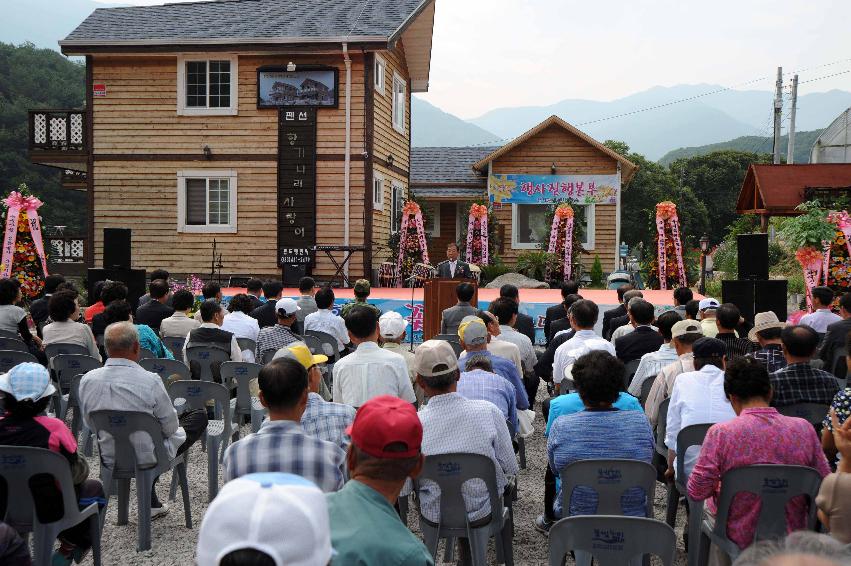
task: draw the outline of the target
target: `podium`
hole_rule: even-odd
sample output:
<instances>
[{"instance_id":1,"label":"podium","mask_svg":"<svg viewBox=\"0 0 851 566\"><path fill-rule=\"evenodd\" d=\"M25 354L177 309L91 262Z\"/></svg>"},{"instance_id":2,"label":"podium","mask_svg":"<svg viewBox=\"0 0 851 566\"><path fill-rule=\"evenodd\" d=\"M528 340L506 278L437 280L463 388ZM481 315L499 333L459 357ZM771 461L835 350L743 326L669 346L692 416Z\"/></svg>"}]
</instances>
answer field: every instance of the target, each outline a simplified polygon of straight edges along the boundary
<instances>
[{"instance_id":1,"label":"podium","mask_svg":"<svg viewBox=\"0 0 851 566\"><path fill-rule=\"evenodd\" d=\"M477 306L478 296L478 284L474 279L460 278L447 279L443 278L432 278L426 280L424 284L424 312L423 341L427 340L440 333L442 311L457 304L456 287L464 281L474 286L474 295L470 302L472 306Z\"/></svg>"}]
</instances>

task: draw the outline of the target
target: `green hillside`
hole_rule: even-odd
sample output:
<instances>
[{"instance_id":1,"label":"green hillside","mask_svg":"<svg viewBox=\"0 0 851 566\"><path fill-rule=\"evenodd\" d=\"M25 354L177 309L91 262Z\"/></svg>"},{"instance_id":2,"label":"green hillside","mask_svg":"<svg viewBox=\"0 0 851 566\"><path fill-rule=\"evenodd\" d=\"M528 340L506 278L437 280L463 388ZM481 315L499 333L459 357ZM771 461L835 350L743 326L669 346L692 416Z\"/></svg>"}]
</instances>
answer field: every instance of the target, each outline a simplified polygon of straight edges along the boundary
<instances>
[{"instance_id":1,"label":"green hillside","mask_svg":"<svg viewBox=\"0 0 851 566\"><path fill-rule=\"evenodd\" d=\"M667 166L679 159L708 154L717 151L730 150L754 153L772 153L773 137L743 136L729 141L693 147L678 148L667 153L659 160L660 164ZM809 163L812 146L823 130L813 130L815 131L796 132L795 139L795 163ZM781 152L782 158L785 162L788 143L788 136L784 135L781 139Z\"/></svg>"},{"instance_id":2,"label":"green hillside","mask_svg":"<svg viewBox=\"0 0 851 566\"><path fill-rule=\"evenodd\" d=\"M81 234L86 228L85 195L79 192L63 189L59 183L60 170L30 163L27 154L28 132L27 110L42 108L81 108L84 104L85 69L82 65L74 63L53 50L36 48L30 44L16 46L0 42L0 180L0 196L4 197L21 183L26 183L34 194L46 203L40 210L45 226L63 225L68 227L68 233Z\"/></svg>"}]
</instances>

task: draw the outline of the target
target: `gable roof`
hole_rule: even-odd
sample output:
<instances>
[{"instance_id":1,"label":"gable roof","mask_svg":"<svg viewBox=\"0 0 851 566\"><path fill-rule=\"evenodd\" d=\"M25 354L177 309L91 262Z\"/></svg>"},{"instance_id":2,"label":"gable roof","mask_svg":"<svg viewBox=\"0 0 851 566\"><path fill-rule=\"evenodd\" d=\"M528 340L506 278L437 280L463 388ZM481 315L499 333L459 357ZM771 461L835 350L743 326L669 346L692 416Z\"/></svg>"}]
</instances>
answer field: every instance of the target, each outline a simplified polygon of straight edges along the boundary
<instances>
[{"instance_id":1,"label":"gable roof","mask_svg":"<svg viewBox=\"0 0 851 566\"><path fill-rule=\"evenodd\" d=\"M807 189L824 189L847 190L851 189L851 164L841 163L831 164L787 164L769 165L751 164L747 172L737 202L736 213L744 214L799 215L796 207L807 199L806 193Z\"/></svg>"},{"instance_id":2,"label":"gable roof","mask_svg":"<svg viewBox=\"0 0 851 566\"><path fill-rule=\"evenodd\" d=\"M626 158L591 137L557 116L553 115L548 118L533 128L522 134L507 144L497 149L474 164L473 168L480 171L484 170L490 162L496 160L551 126L555 125L564 129L615 160L621 165L622 183L627 185L639 168Z\"/></svg>"}]
</instances>

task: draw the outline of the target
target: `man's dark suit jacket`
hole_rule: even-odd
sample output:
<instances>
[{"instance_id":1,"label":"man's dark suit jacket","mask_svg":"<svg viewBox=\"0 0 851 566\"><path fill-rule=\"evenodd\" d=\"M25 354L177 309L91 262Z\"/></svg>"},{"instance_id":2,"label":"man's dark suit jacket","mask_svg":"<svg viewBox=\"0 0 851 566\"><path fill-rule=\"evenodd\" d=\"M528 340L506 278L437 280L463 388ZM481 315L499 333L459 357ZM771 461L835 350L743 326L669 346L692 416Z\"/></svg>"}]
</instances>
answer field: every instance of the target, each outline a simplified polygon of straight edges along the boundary
<instances>
[{"instance_id":1,"label":"man's dark suit jacket","mask_svg":"<svg viewBox=\"0 0 851 566\"><path fill-rule=\"evenodd\" d=\"M455 278L472 278L472 274L469 265L459 259L457 262L455 274ZM437 278L444 278L448 279L453 278L450 271L450 262L447 260L437 265Z\"/></svg>"},{"instance_id":2,"label":"man's dark suit jacket","mask_svg":"<svg viewBox=\"0 0 851 566\"><path fill-rule=\"evenodd\" d=\"M558 304L547 308L545 318L544 327L544 331L546 342L549 343L551 335L552 335L551 326L555 321L567 318L567 310L563 303Z\"/></svg>"},{"instance_id":3,"label":"man's dark suit jacket","mask_svg":"<svg viewBox=\"0 0 851 566\"><path fill-rule=\"evenodd\" d=\"M174 314L174 309L156 300L151 300L138 308L135 315L134 320L137 324L144 324L150 327L158 334L162 320Z\"/></svg>"},{"instance_id":4,"label":"man's dark suit jacket","mask_svg":"<svg viewBox=\"0 0 851 566\"><path fill-rule=\"evenodd\" d=\"M277 316L275 310L275 308L277 301L273 300L270 300L259 307L251 311L249 315L253 318L257 319L260 327L262 328L270 326L274 326L277 322Z\"/></svg>"},{"instance_id":5,"label":"man's dark suit jacket","mask_svg":"<svg viewBox=\"0 0 851 566\"><path fill-rule=\"evenodd\" d=\"M571 329L570 331L559 336L550 341L545 352L534 367L536 375L547 381L551 381L555 354L557 348L574 336L575 332Z\"/></svg>"},{"instance_id":6,"label":"man's dark suit jacket","mask_svg":"<svg viewBox=\"0 0 851 566\"><path fill-rule=\"evenodd\" d=\"M616 354L619 359L625 363L633 360L640 359L644 354L657 351L664 341L662 335L648 326L640 326L630 333L617 339L615 343Z\"/></svg>"},{"instance_id":7,"label":"man's dark suit jacket","mask_svg":"<svg viewBox=\"0 0 851 566\"><path fill-rule=\"evenodd\" d=\"M626 307L621 303L618 307L609 310L603 313L603 317L602 336L607 340L611 338L611 335L617 327L612 327L612 319L616 319L627 315Z\"/></svg>"},{"instance_id":8,"label":"man's dark suit jacket","mask_svg":"<svg viewBox=\"0 0 851 566\"><path fill-rule=\"evenodd\" d=\"M514 329L528 337L529 337L533 345L535 344L535 326L532 317L523 313L518 313Z\"/></svg>"},{"instance_id":9,"label":"man's dark suit jacket","mask_svg":"<svg viewBox=\"0 0 851 566\"><path fill-rule=\"evenodd\" d=\"M827 328L823 343L819 353L819 358L825 362L825 370L833 373L833 359L837 352L844 350L848 333L851 332L851 317L831 324ZM845 378L847 374L847 369L844 364L840 364L840 369L835 376L841 378Z\"/></svg>"},{"instance_id":10,"label":"man's dark suit jacket","mask_svg":"<svg viewBox=\"0 0 851 566\"><path fill-rule=\"evenodd\" d=\"M615 330L621 327L630 323L628 315L624 315L610 319L609 334L607 339L611 340L611 337Z\"/></svg>"},{"instance_id":11,"label":"man's dark suit jacket","mask_svg":"<svg viewBox=\"0 0 851 566\"><path fill-rule=\"evenodd\" d=\"M551 336L554 337L559 332L565 330L570 330L571 328L570 322L569 318L564 318L554 321L550 328Z\"/></svg>"}]
</instances>

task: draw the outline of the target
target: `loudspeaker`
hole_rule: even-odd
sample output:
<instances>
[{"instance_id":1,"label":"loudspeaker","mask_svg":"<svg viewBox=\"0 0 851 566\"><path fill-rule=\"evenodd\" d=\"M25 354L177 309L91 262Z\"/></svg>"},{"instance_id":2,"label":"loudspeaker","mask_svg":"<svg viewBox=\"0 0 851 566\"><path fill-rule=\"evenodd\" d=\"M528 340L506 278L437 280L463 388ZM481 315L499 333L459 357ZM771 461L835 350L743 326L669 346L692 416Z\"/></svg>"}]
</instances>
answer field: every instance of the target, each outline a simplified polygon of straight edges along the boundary
<instances>
[{"instance_id":1,"label":"loudspeaker","mask_svg":"<svg viewBox=\"0 0 851 566\"><path fill-rule=\"evenodd\" d=\"M104 269L90 268L87 272L87 280L89 297L93 296L93 292L95 283L108 280L115 281L122 281L128 288L128 301L135 311L139 298L146 293L146 274L145 270L139 269L132 269L108 268Z\"/></svg>"},{"instance_id":2,"label":"loudspeaker","mask_svg":"<svg viewBox=\"0 0 851 566\"><path fill-rule=\"evenodd\" d=\"M780 280L770 280L756 281L754 294L755 298L755 313L761 312L772 311L776 314L780 321L785 321L787 318L787 296L788 281L784 279Z\"/></svg>"},{"instance_id":3,"label":"loudspeaker","mask_svg":"<svg viewBox=\"0 0 851 566\"><path fill-rule=\"evenodd\" d=\"M738 280L768 280L769 275L768 256L768 235L763 233L755 234L741 234L737 236L738 256Z\"/></svg>"},{"instance_id":4,"label":"loudspeaker","mask_svg":"<svg viewBox=\"0 0 851 566\"><path fill-rule=\"evenodd\" d=\"M283 276L283 283L285 287L297 287L301 278L307 275L308 264L301 263L297 264L282 264Z\"/></svg>"},{"instance_id":5,"label":"loudspeaker","mask_svg":"<svg viewBox=\"0 0 851 566\"><path fill-rule=\"evenodd\" d=\"M104 239L103 264L104 268L118 268L131 269L131 230L122 228L104 228Z\"/></svg>"},{"instance_id":6,"label":"loudspeaker","mask_svg":"<svg viewBox=\"0 0 851 566\"><path fill-rule=\"evenodd\" d=\"M754 318L754 282L745 280L722 280L722 303L732 303L736 305L745 319L752 322Z\"/></svg>"}]
</instances>

